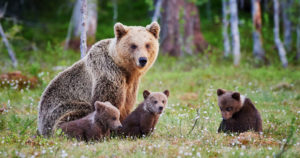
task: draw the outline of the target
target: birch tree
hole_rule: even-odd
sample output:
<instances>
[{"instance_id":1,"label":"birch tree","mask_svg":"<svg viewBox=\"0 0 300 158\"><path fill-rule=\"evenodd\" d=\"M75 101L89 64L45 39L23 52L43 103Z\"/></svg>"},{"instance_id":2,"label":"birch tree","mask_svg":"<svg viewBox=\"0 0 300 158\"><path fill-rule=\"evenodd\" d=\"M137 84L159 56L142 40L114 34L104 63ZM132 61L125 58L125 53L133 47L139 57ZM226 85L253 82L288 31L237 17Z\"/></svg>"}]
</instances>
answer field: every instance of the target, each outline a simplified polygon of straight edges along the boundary
<instances>
[{"instance_id":1,"label":"birch tree","mask_svg":"<svg viewBox=\"0 0 300 158\"><path fill-rule=\"evenodd\" d=\"M222 29L223 37L224 52L224 56L227 57L229 56L231 50L230 45L230 40L228 34L228 27L229 23L228 19L229 11L228 5L229 6L228 0L222 0L222 13L223 31Z\"/></svg>"},{"instance_id":2,"label":"birch tree","mask_svg":"<svg viewBox=\"0 0 300 158\"><path fill-rule=\"evenodd\" d=\"M65 49L66 49L71 45L75 45L76 48L79 48L78 42L77 42L79 38L81 35L82 26L81 19L81 6L82 0L77 0L74 4L73 10L70 22L68 29L68 33L66 39L65 45ZM87 16L85 28L87 36L87 43L91 42L91 43L95 40L95 36L97 28L97 23L98 13L97 9L98 5L98 0L87 0Z\"/></svg>"},{"instance_id":3,"label":"birch tree","mask_svg":"<svg viewBox=\"0 0 300 158\"><path fill-rule=\"evenodd\" d=\"M297 60L300 60L300 16L298 21L297 28Z\"/></svg>"},{"instance_id":4,"label":"birch tree","mask_svg":"<svg viewBox=\"0 0 300 158\"><path fill-rule=\"evenodd\" d=\"M261 32L262 25L261 18L261 13L260 0L252 0L252 12L253 28L254 26L253 33L253 51L254 57L260 60L261 61L263 61L265 57L265 53L263 48Z\"/></svg>"},{"instance_id":5,"label":"birch tree","mask_svg":"<svg viewBox=\"0 0 300 158\"><path fill-rule=\"evenodd\" d=\"M292 25L290 17L291 16L290 14L290 10L292 6L291 7L292 1L293 0L282 0L281 2L282 8L281 6L282 11L282 15L284 28L284 45L289 53L289 51L291 51L292 36L291 35L292 29Z\"/></svg>"},{"instance_id":6,"label":"birch tree","mask_svg":"<svg viewBox=\"0 0 300 158\"><path fill-rule=\"evenodd\" d=\"M280 24L279 19L279 4L278 0L274 0L274 5L273 3L274 7L274 38L276 46L278 50L279 56L282 63L283 67L287 67L288 66L288 62L286 56L286 52L282 43L280 39L280 34L279 30L280 30L279 22Z\"/></svg>"},{"instance_id":7,"label":"birch tree","mask_svg":"<svg viewBox=\"0 0 300 158\"><path fill-rule=\"evenodd\" d=\"M17 58L16 60L15 54L8 40L2 27L1 22L0 24L0 34L2 38L2 40L6 47L9 55L12 61L14 67L17 67L18 63ZM3 9L0 10L0 19L2 19L3 18L6 11L7 3L6 3Z\"/></svg>"},{"instance_id":8,"label":"birch tree","mask_svg":"<svg viewBox=\"0 0 300 158\"><path fill-rule=\"evenodd\" d=\"M155 3L155 8L154 13L152 19L152 21L158 21L158 20L160 16L161 7L163 0L157 0L156 5Z\"/></svg>"},{"instance_id":9,"label":"birch tree","mask_svg":"<svg viewBox=\"0 0 300 158\"><path fill-rule=\"evenodd\" d=\"M81 2L81 32L80 45L81 57L82 59L85 55L87 50L86 37L86 26L87 10L87 0L81 0L82 4Z\"/></svg>"},{"instance_id":10,"label":"birch tree","mask_svg":"<svg viewBox=\"0 0 300 158\"><path fill-rule=\"evenodd\" d=\"M237 0L230 0L230 12L231 16L230 21L231 26L232 40L232 46L234 58L234 65L237 66L240 64L240 39L239 35L238 20Z\"/></svg>"},{"instance_id":11,"label":"birch tree","mask_svg":"<svg viewBox=\"0 0 300 158\"><path fill-rule=\"evenodd\" d=\"M112 0L113 2L113 23L115 24L117 22L118 14L118 4L117 0Z\"/></svg>"}]
</instances>

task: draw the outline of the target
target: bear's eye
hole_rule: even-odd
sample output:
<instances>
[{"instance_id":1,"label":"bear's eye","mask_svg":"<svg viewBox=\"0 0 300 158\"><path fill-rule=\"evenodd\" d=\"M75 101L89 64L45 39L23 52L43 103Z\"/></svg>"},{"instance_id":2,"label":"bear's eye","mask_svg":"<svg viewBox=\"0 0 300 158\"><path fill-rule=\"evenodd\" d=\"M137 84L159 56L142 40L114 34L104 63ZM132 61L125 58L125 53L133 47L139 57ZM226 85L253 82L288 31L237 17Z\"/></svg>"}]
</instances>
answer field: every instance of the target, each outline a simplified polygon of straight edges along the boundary
<instances>
[{"instance_id":1,"label":"bear's eye","mask_svg":"<svg viewBox=\"0 0 300 158\"><path fill-rule=\"evenodd\" d=\"M131 44L130 48L132 49L136 49L138 47L134 44Z\"/></svg>"},{"instance_id":2,"label":"bear's eye","mask_svg":"<svg viewBox=\"0 0 300 158\"><path fill-rule=\"evenodd\" d=\"M116 117L113 117L112 120L115 121L116 119Z\"/></svg>"},{"instance_id":3,"label":"bear's eye","mask_svg":"<svg viewBox=\"0 0 300 158\"><path fill-rule=\"evenodd\" d=\"M226 111L231 111L232 109L232 107L228 107L227 106Z\"/></svg>"},{"instance_id":4,"label":"bear's eye","mask_svg":"<svg viewBox=\"0 0 300 158\"><path fill-rule=\"evenodd\" d=\"M157 104L159 102L155 101L154 100L154 104Z\"/></svg>"},{"instance_id":5,"label":"bear's eye","mask_svg":"<svg viewBox=\"0 0 300 158\"><path fill-rule=\"evenodd\" d=\"M150 48L150 44L146 44L146 48L149 49Z\"/></svg>"}]
</instances>

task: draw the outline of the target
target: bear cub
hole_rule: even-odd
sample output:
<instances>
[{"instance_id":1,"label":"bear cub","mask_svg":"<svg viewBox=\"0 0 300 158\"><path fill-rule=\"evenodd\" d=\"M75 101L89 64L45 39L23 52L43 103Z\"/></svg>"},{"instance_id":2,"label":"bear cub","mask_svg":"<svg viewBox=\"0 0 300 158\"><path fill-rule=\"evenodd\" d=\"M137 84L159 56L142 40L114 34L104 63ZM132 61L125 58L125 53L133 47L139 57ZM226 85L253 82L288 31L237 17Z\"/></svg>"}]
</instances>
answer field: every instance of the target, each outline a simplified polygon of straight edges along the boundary
<instances>
[{"instance_id":1,"label":"bear cub","mask_svg":"<svg viewBox=\"0 0 300 158\"><path fill-rule=\"evenodd\" d=\"M220 108L223 119L218 130L218 132L232 132L241 133L249 130L253 130L256 132L262 132L262 122L260 114L253 104L250 99L242 95L239 94L241 93L228 91L222 89L218 89L217 91L218 99L218 104Z\"/></svg>"},{"instance_id":2,"label":"bear cub","mask_svg":"<svg viewBox=\"0 0 300 158\"><path fill-rule=\"evenodd\" d=\"M96 101L94 105L95 107L95 111L84 117L80 119L68 122L66 122L60 125L60 127L65 134L73 139L74 137L78 140L90 141L91 140L103 140L105 136L106 137L110 137L110 130L116 130L122 127L122 126L119 119L120 117L120 113L118 109L109 102L104 102Z\"/></svg>"},{"instance_id":3,"label":"bear cub","mask_svg":"<svg viewBox=\"0 0 300 158\"><path fill-rule=\"evenodd\" d=\"M153 132L159 118L167 104L168 99L169 95L169 91L167 89L163 92L150 92L146 89L143 93L144 101L127 117L125 119L122 123L123 127L118 131L119 135L124 136L137 137L141 137L146 136Z\"/></svg>"}]
</instances>

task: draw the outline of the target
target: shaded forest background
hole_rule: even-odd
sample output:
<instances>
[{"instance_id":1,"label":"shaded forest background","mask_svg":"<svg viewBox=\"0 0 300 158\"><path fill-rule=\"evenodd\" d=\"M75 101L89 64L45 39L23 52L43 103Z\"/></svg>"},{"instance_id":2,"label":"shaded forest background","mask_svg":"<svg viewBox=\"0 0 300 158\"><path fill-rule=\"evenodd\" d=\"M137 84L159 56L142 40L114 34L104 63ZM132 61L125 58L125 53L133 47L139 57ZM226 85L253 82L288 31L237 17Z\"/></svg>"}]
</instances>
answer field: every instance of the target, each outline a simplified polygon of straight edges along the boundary
<instances>
[{"instance_id":1,"label":"shaded forest background","mask_svg":"<svg viewBox=\"0 0 300 158\"><path fill-rule=\"evenodd\" d=\"M18 59L33 59L36 54L38 60L47 59L41 56L47 48L54 47L64 47L69 26L76 0L54 0L50 1L30 0L3 0L0 4L5 13L1 20L5 34L10 42ZM222 31L223 24L222 1L194 0L188 1L178 0L162 1L161 16L159 20L162 27L162 35L164 35L164 25L162 25L167 16L177 15L173 13L177 6L178 10L177 13L179 18L178 25L178 33L167 39L176 46L171 49L166 49L164 42L161 40L161 53L177 56L185 56L185 54L195 54L200 52L203 54L213 54L219 57L227 56L224 47ZM254 65L258 66L271 64L280 65L280 59L276 45L274 41L274 0L263 0L259 3L261 8L261 33L262 45L265 55L264 61L262 62L253 56L253 35L254 27L251 13L252 3L250 0L239 0L237 1L241 61L249 61ZM88 3L93 3L97 5L96 10L96 17L97 21L96 30L88 41L89 46L95 42L102 39L114 37L113 32L113 26L115 22L121 22L127 25L140 25L144 26L150 23L156 8L156 3L161 0L104 0L96 1L88 0ZM298 7L300 2L289 0L279 1L280 13L280 33L282 42L284 42L284 20L288 17L292 24L290 29L291 37L290 47L286 51L287 61L293 65L300 63L296 53L300 51L300 46L297 47L297 38L300 34L297 35L298 21ZM199 14L200 25L194 32L185 26L191 19L186 19L184 15L189 13L192 16ZM5 45L1 43L0 45L2 61L9 59L7 54ZM200 39L195 35L193 44L185 34L196 34L198 30L200 33ZM70 48L74 50L79 50L79 43L71 39ZM203 48L198 48L197 43L201 42L202 39L205 43ZM168 10L166 2L171 4L171 9ZM230 29L230 25L227 32L231 36ZM286 7L283 5L287 3L291 4ZM230 20L230 15L227 15L228 21ZM282 13L288 13L287 17ZM232 56L236 55L229 55L229 60ZM172 24L167 27L174 27ZM63 52L57 52L58 55Z\"/></svg>"}]
</instances>

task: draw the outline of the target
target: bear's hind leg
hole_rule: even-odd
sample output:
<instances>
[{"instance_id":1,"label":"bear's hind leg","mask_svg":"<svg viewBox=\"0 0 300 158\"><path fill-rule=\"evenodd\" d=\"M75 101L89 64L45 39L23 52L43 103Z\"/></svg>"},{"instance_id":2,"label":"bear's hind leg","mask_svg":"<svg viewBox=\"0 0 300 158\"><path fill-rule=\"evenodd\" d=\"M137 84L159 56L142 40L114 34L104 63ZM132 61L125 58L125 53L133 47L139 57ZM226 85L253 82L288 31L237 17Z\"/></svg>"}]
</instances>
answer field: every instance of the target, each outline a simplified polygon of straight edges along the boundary
<instances>
[{"instance_id":1,"label":"bear's hind leg","mask_svg":"<svg viewBox=\"0 0 300 158\"><path fill-rule=\"evenodd\" d=\"M81 118L87 115L93 111L94 111L94 106L86 102L70 101L72 102L67 102L60 105L53 109L50 113L46 119L47 122L45 127L49 127L46 129L46 135L54 134L51 132L55 131L58 126L63 123ZM45 135L45 133L42 134Z\"/></svg>"}]
</instances>

